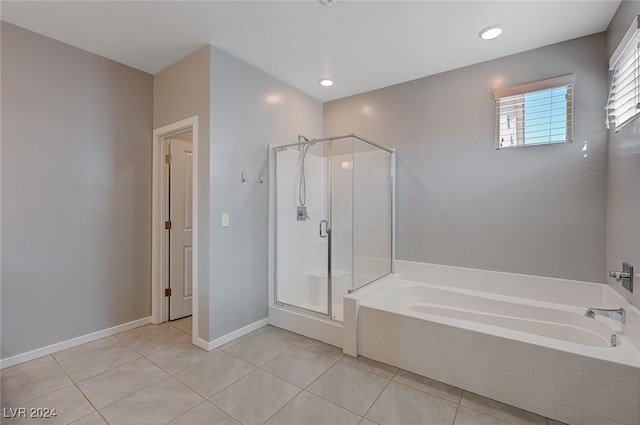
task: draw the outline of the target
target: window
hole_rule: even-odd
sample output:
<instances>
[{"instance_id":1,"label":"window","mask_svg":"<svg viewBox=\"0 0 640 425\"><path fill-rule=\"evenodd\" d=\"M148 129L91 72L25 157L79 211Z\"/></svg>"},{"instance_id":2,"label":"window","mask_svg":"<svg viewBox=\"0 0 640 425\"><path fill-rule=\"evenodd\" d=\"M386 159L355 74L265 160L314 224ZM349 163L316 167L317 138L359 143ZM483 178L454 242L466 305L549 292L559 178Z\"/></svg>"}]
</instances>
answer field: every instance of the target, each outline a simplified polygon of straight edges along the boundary
<instances>
[{"instance_id":1,"label":"window","mask_svg":"<svg viewBox=\"0 0 640 425\"><path fill-rule=\"evenodd\" d=\"M574 74L495 91L496 107L496 149L511 147L557 143L572 141L572 117Z\"/></svg>"},{"instance_id":2,"label":"window","mask_svg":"<svg viewBox=\"0 0 640 425\"><path fill-rule=\"evenodd\" d=\"M640 16L638 16L609 61L609 68L613 75L606 111L606 128L610 129L610 123L613 123L616 131L640 115Z\"/></svg>"}]
</instances>

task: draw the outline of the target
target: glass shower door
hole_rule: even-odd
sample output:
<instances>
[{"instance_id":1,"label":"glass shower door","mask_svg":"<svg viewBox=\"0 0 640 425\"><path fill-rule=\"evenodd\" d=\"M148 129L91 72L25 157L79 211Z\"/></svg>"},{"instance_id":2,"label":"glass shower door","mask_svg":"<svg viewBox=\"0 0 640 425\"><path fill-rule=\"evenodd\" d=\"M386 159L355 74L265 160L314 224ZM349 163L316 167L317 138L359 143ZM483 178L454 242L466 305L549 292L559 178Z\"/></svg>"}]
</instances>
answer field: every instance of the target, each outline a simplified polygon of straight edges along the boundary
<instances>
[{"instance_id":1,"label":"glass shower door","mask_svg":"<svg viewBox=\"0 0 640 425\"><path fill-rule=\"evenodd\" d=\"M331 262L331 318L339 321L343 321L343 297L351 291L359 288L392 272L392 153L368 142L357 136L346 136L333 140L330 152L331 161L330 174L331 195L330 200L332 239L330 254Z\"/></svg>"},{"instance_id":2,"label":"glass shower door","mask_svg":"<svg viewBox=\"0 0 640 425\"><path fill-rule=\"evenodd\" d=\"M325 315L329 314L328 301L329 292L328 277L328 262L329 224L327 215L327 187L328 177L327 150L326 143L316 143L297 146L275 151L275 168L276 276L275 295L277 303L286 305Z\"/></svg>"},{"instance_id":3,"label":"glass shower door","mask_svg":"<svg viewBox=\"0 0 640 425\"><path fill-rule=\"evenodd\" d=\"M355 135L337 137L275 148L275 275L275 300L277 304L291 306L320 314L337 321L343 321L343 299L348 293L392 272L393 208L393 152Z\"/></svg>"},{"instance_id":4,"label":"glass shower door","mask_svg":"<svg viewBox=\"0 0 640 425\"><path fill-rule=\"evenodd\" d=\"M391 152L384 150L356 138L353 149L353 204L352 209L353 231L353 290L357 289L392 272L392 182L391 178L393 158Z\"/></svg>"},{"instance_id":5,"label":"glass shower door","mask_svg":"<svg viewBox=\"0 0 640 425\"><path fill-rule=\"evenodd\" d=\"M353 159L354 137L345 137L331 141L330 155L331 159L330 170L330 186L331 248L330 252L331 264L331 318L338 321L343 321L343 298L352 287L353 279L353 197Z\"/></svg>"}]
</instances>

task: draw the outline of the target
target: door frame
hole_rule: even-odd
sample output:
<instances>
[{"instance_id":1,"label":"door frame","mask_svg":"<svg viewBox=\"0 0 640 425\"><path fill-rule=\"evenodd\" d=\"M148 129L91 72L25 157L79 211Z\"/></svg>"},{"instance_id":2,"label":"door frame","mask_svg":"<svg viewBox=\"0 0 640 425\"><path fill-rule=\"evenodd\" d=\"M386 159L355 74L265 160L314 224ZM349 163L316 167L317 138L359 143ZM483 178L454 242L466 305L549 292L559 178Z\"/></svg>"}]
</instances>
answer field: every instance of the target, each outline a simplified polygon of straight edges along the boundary
<instances>
[{"instance_id":1,"label":"door frame","mask_svg":"<svg viewBox=\"0 0 640 425\"><path fill-rule=\"evenodd\" d=\"M151 291L152 323L157 324L167 321L169 301L164 295L164 289L168 288L168 271L165 265L168 257L169 243L168 233L164 227L164 222L168 220L167 211L168 200L167 175L168 171L165 165L165 143L171 136L188 131L193 131L193 197L192 201L193 221L193 260L192 267L193 285L192 308L192 342L197 345L198 333L198 220L198 116L194 116L153 130L152 179L152 267L151 276L152 286Z\"/></svg>"}]
</instances>

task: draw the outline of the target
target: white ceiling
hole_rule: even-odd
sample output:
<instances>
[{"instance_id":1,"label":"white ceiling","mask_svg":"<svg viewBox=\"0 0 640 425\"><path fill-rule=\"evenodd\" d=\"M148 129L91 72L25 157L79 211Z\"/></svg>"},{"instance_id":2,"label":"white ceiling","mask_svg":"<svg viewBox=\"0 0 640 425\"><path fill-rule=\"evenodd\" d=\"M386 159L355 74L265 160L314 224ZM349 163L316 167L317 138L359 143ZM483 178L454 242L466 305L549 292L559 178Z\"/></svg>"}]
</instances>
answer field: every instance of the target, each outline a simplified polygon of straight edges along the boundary
<instances>
[{"instance_id":1,"label":"white ceiling","mask_svg":"<svg viewBox=\"0 0 640 425\"><path fill-rule=\"evenodd\" d=\"M383 87L605 30L619 4L620 0L590 1L358 1L337 0L329 7L316 0L290 1L263 1L250 2L238 1L121 1L105 2L83 1L1 1L1 19L152 74L177 61L206 44L210 43L322 101L327 101ZM503 24L504 34L491 42L478 38L479 29L494 24ZM336 83L330 88L322 88L318 83L321 78L332 78Z\"/></svg>"}]
</instances>

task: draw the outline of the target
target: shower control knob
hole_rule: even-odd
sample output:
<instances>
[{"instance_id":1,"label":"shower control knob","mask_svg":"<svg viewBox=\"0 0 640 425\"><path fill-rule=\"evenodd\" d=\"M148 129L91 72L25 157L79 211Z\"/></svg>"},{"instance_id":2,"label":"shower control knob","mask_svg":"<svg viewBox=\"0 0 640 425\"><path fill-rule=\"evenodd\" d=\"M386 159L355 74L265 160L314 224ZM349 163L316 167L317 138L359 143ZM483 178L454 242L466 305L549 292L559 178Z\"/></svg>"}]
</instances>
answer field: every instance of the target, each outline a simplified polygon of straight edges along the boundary
<instances>
[{"instance_id":1,"label":"shower control knob","mask_svg":"<svg viewBox=\"0 0 640 425\"><path fill-rule=\"evenodd\" d=\"M622 271L611 271L608 275L612 278L617 282L622 282L623 287L633 293L634 268L632 265L624 261L623 263Z\"/></svg>"},{"instance_id":2,"label":"shower control knob","mask_svg":"<svg viewBox=\"0 0 640 425\"><path fill-rule=\"evenodd\" d=\"M622 279L627 278L629 277L628 273L626 273L615 271L611 271L609 274L610 277L615 279L616 282L620 282Z\"/></svg>"},{"instance_id":3,"label":"shower control knob","mask_svg":"<svg viewBox=\"0 0 640 425\"><path fill-rule=\"evenodd\" d=\"M297 209L297 221L305 221L309 219L310 218L308 214L306 206L298 206Z\"/></svg>"}]
</instances>

